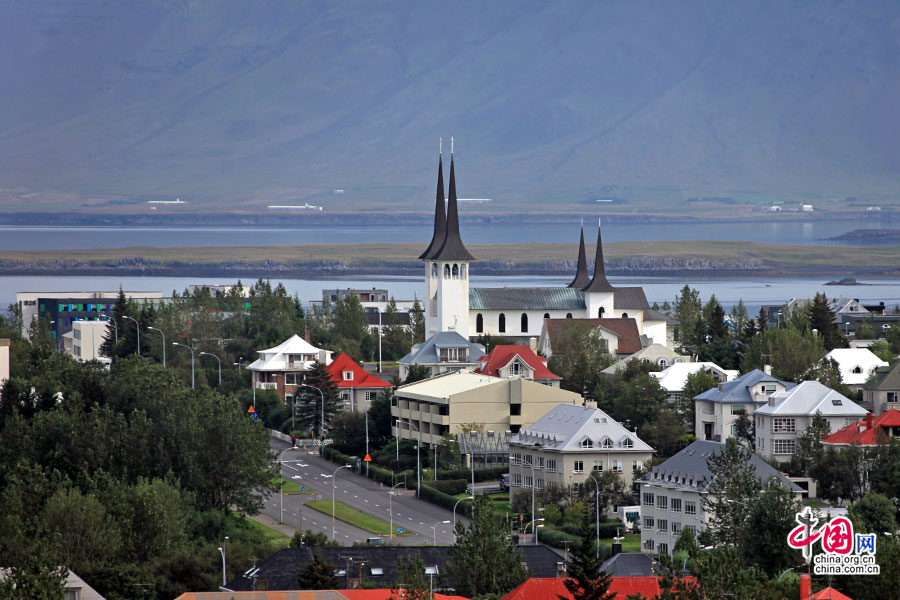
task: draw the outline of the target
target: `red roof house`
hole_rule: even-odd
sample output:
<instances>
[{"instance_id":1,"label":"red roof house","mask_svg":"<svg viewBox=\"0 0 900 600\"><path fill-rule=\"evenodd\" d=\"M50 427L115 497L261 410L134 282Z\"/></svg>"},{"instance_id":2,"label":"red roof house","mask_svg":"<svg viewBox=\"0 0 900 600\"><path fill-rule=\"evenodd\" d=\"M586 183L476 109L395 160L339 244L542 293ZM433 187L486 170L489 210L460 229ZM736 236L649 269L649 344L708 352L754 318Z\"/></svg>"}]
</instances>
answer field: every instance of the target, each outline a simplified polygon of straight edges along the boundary
<instances>
[{"instance_id":1,"label":"red roof house","mask_svg":"<svg viewBox=\"0 0 900 600\"><path fill-rule=\"evenodd\" d=\"M502 600L559 600L560 595L563 598L573 598L564 584L565 578L531 578L526 581L506 595ZM651 577L613 577L609 591L616 594L616 600L624 600L627 596L639 593L649 599L656 598L661 592L659 577ZM691 583L695 583L695 578L688 578Z\"/></svg>"},{"instance_id":2,"label":"red roof house","mask_svg":"<svg viewBox=\"0 0 900 600\"><path fill-rule=\"evenodd\" d=\"M888 437L900 437L900 411L892 409L873 419L871 413L867 414L865 420L852 423L840 430L823 438L821 443L841 447L849 446L855 444L862 446L877 446L882 435Z\"/></svg>"},{"instance_id":3,"label":"red roof house","mask_svg":"<svg viewBox=\"0 0 900 600\"><path fill-rule=\"evenodd\" d=\"M367 410L379 391L393 386L378 377L367 372L355 361L343 352L329 364L327 368L333 380L336 384L343 402L345 410L360 411Z\"/></svg>"},{"instance_id":4,"label":"red roof house","mask_svg":"<svg viewBox=\"0 0 900 600\"><path fill-rule=\"evenodd\" d=\"M527 345L498 345L488 354L478 360L477 367L473 372L496 377L519 377L533 380L553 386L558 388L561 377L551 372L547 367L547 359L539 356Z\"/></svg>"}]
</instances>

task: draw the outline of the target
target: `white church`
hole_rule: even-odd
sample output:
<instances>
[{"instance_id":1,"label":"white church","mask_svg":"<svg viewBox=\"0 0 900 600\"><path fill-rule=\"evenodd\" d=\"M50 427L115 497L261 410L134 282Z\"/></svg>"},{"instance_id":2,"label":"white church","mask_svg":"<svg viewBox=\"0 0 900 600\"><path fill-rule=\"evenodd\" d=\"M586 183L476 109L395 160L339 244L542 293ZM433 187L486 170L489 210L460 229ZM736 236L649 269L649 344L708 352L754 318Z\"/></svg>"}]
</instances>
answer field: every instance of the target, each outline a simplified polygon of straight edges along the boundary
<instances>
[{"instance_id":1,"label":"white church","mask_svg":"<svg viewBox=\"0 0 900 600\"><path fill-rule=\"evenodd\" d=\"M475 288L469 286L470 263L476 260L467 250L460 237L454 164L452 153L449 181L449 200L445 201L441 158L439 162L433 237L428 247L419 257L425 263L426 305L426 338L441 332L454 331L469 339L487 334L512 338L523 344L549 330L546 324L558 319L587 319L614 343L615 338L640 336L640 347L631 339L627 354L653 343L666 345L666 323L664 315L651 309L641 287L613 287L605 276L601 237L599 229L593 278L588 275L583 229L582 229L575 279L566 287L512 288Z\"/></svg>"}]
</instances>

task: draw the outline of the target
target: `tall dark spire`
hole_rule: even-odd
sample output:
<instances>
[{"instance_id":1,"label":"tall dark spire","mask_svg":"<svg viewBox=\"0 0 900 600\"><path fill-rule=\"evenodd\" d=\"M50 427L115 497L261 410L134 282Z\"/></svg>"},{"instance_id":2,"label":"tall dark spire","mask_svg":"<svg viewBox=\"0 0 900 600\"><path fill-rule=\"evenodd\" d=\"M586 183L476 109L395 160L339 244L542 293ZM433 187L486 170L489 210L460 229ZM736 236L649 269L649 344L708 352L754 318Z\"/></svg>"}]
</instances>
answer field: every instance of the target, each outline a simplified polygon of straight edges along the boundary
<instances>
[{"instance_id":1,"label":"tall dark spire","mask_svg":"<svg viewBox=\"0 0 900 600\"><path fill-rule=\"evenodd\" d=\"M439 153L439 165L436 198L433 237L428 247L419 257L419 259L428 259L430 254L434 253L441 246L446 235L446 223L445 206L444 187L442 169L442 159Z\"/></svg>"},{"instance_id":2,"label":"tall dark spire","mask_svg":"<svg viewBox=\"0 0 900 600\"><path fill-rule=\"evenodd\" d=\"M590 277L587 270L585 245L583 227L581 228L580 241L576 274L575 278L567 287L571 288L582 289L590 283Z\"/></svg>"},{"instance_id":3,"label":"tall dark spire","mask_svg":"<svg viewBox=\"0 0 900 600\"><path fill-rule=\"evenodd\" d=\"M428 258L435 260L476 260L465 247L460 236L457 206L457 199L453 156L451 153L451 166L449 186L449 196L447 209L446 234L442 244L438 250Z\"/></svg>"},{"instance_id":4,"label":"tall dark spire","mask_svg":"<svg viewBox=\"0 0 900 600\"><path fill-rule=\"evenodd\" d=\"M598 234L596 252L594 275L590 283L582 290L585 292L611 292L615 289L607 280L605 273L602 245L601 229L598 222Z\"/></svg>"}]
</instances>

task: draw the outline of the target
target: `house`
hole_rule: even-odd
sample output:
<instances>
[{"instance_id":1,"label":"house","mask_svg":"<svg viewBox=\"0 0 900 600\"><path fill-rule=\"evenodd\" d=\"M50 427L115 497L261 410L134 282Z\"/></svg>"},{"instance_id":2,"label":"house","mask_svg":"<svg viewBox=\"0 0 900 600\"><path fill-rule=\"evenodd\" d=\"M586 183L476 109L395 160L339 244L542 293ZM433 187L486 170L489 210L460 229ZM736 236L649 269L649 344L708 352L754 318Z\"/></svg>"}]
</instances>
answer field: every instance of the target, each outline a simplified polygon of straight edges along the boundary
<instances>
[{"instance_id":1,"label":"house","mask_svg":"<svg viewBox=\"0 0 900 600\"><path fill-rule=\"evenodd\" d=\"M542 578L532 577L504 596L501 600L559 600L559 598L572 598L571 594L565 586L565 578ZM628 596L640 594L644 598L650 599L657 598L662 590L659 577L613 577L609 592L614 594L617 600L623 600ZM695 578L687 578L693 582Z\"/></svg>"},{"instance_id":2,"label":"house","mask_svg":"<svg viewBox=\"0 0 900 600\"><path fill-rule=\"evenodd\" d=\"M306 373L311 370L315 362L326 365L332 362L332 352L314 347L307 341L295 334L278 346L258 352L259 358L247 367L251 371L253 389L273 389L285 403L291 403L299 385L304 382Z\"/></svg>"},{"instance_id":3,"label":"house","mask_svg":"<svg viewBox=\"0 0 900 600\"><path fill-rule=\"evenodd\" d=\"M73 571L68 570L64 584L64 596L59 600L67 600L71 599L78 600L106 600L102 596ZM0 566L0 582L7 577L8 569Z\"/></svg>"},{"instance_id":4,"label":"house","mask_svg":"<svg viewBox=\"0 0 900 600\"><path fill-rule=\"evenodd\" d=\"M635 476L643 473L644 466L650 464L654 450L633 432L629 431L600 409L572 404L559 404L531 425L523 427L509 439L510 488L530 489L533 485L539 490L548 484L561 487L591 485L589 478L593 472L611 471L620 475L626 488L630 487Z\"/></svg>"},{"instance_id":5,"label":"house","mask_svg":"<svg viewBox=\"0 0 900 600\"><path fill-rule=\"evenodd\" d=\"M411 560L420 555L425 567L425 575L434 575L434 588L451 587L446 568L451 548L447 546L360 546L346 547L320 547L315 549L325 561L336 566L338 582L347 589L360 587L361 583L381 585L386 589L399 582L398 562ZM281 549L261 561L257 565L226 584L226 588L237 592L258 589L274 591L296 589L298 573L313 560L314 550L307 547ZM542 577L558 577L565 568L563 559L549 547L538 545L520 545L515 548L531 574Z\"/></svg>"},{"instance_id":6,"label":"house","mask_svg":"<svg viewBox=\"0 0 900 600\"><path fill-rule=\"evenodd\" d=\"M819 415L826 420L831 431L836 431L862 418L867 414L866 410L839 393L816 381L805 381L790 389L770 394L767 404L756 409L754 413L756 440L756 452L765 459L780 462L789 462L794 453L797 439L813 421L814 416Z\"/></svg>"},{"instance_id":7,"label":"house","mask_svg":"<svg viewBox=\"0 0 900 600\"><path fill-rule=\"evenodd\" d=\"M866 348L835 348L825 355L825 359L834 360L838 365L843 383L855 390L860 389L869 379L877 367L889 366L887 362L882 360Z\"/></svg>"},{"instance_id":8,"label":"house","mask_svg":"<svg viewBox=\"0 0 900 600\"><path fill-rule=\"evenodd\" d=\"M664 369L673 364L688 363L693 359L689 356L679 354L673 350L674 344L668 346L656 343L652 343L645 346L635 353L620 359L600 372L607 374L615 374L623 371L631 360L637 360L657 366Z\"/></svg>"},{"instance_id":9,"label":"house","mask_svg":"<svg viewBox=\"0 0 900 600\"><path fill-rule=\"evenodd\" d=\"M477 366L477 361L486 353L483 345L472 342L460 334L454 331L447 331L433 335L423 342L413 345L409 353L399 360L400 379L405 380L412 366L427 367L431 376L473 368Z\"/></svg>"},{"instance_id":10,"label":"house","mask_svg":"<svg viewBox=\"0 0 900 600\"><path fill-rule=\"evenodd\" d=\"M660 575L660 566L658 561L649 555L642 553L630 553L616 552L615 544L613 547L614 555L603 562L600 569L613 577L655 577Z\"/></svg>"},{"instance_id":11,"label":"house","mask_svg":"<svg viewBox=\"0 0 900 600\"><path fill-rule=\"evenodd\" d=\"M2 388L4 384L10 377L10 339L6 338L0 338L0 395L2 395Z\"/></svg>"},{"instance_id":12,"label":"house","mask_svg":"<svg viewBox=\"0 0 900 600\"><path fill-rule=\"evenodd\" d=\"M365 371L360 365L345 353L342 353L326 367L336 385L345 410L361 412L368 410L372 402L381 390L392 387L390 383L384 381L378 377Z\"/></svg>"},{"instance_id":13,"label":"house","mask_svg":"<svg viewBox=\"0 0 900 600\"><path fill-rule=\"evenodd\" d=\"M736 435L736 422L740 415L745 414L751 415L755 409L766 404L770 394L792 388L795 384L781 381L762 371L755 369L732 381L720 383L716 388L710 389L694 398L695 412L695 434L699 439L721 441Z\"/></svg>"},{"instance_id":14,"label":"house","mask_svg":"<svg viewBox=\"0 0 900 600\"><path fill-rule=\"evenodd\" d=\"M841 297L826 297L830 309L835 316L834 322L840 325L843 331L844 323L849 318L860 320L867 318L872 314L856 299ZM781 321L789 319L794 310L807 308L814 300L809 298L793 298L781 305L765 305L761 308L765 310L767 317L767 326L771 328L778 327Z\"/></svg>"},{"instance_id":15,"label":"house","mask_svg":"<svg viewBox=\"0 0 900 600\"><path fill-rule=\"evenodd\" d=\"M107 321L76 321L71 323L71 330L62 336L63 346L63 351L81 361L100 360L109 362L106 357L101 356L100 349L106 337L109 326Z\"/></svg>"},{"instance_id":16,"label":"house","mask_svg":"<svg viewBox=\"0 0 900 600\"><path fill-rule=\"evenodd\" d=\"M518 432L521 427L528 427L560 404L582 404L582 399L578 394L525 379L500 378L468 372L444 373L432 378L400 386L396 390L391 411L392 417L405 421L400 427L393 425L394 434L404 438L421 439L423 445L432 445L440 442L442 435L465 433L461 425L475 423L489 433Z\"/></svg>"},{"instance_id":17,"label":"house","mask_svg":"<svg viewBox=\"0 0 900 600\"><path fill-rule=\"evenodd\" d=\"M550 371L547 367L547 359L539 356L528 346L522 345L498 345L488 354L480 358L473 372L494 377L520 378L532 380L553 387L559 387L562 378Z\"/></svg>"},{"instance_id":18,"label":"house","mask_svg":"<svg viewBox=\"0 0 900 600\"><path fill-rule=\"evenodd\" d=\"M396 592L388 587L384 589L354 589L326 590L266 591L188 592L183 594L175 600L395 600ZM461 596L440 594L435 592L431 597L435 600L469 600Z\"/></svg>"},{"instance_id":19,"label":"house","mask_svg":"<svg viewBox=\"0 0 900 600\"><path fill-rule=\"evenodd\" d=\"M724 450L727 444L711 441L697 440L660 465L653 468L639 480L642 518L641 535L642 551L648 553L670 554L682 531L689 528L695 536L705 529L709 516L704 509L702 499L708 492L714 476L708 466L708 459ZM803 491L754 453L749 461L763 486L775 480L798 495Z\"/></svg>"},{"instance_id":20,"label":"house","mask_svg":"<svg viewBox=\"0 0 900 600\"><path fill-rule=\"evenodd\" d=\"M680 401L689 375L705 370L709 372L718 383L734 380L740 373L736 370L726 370L711 362L693 362L672 364L660 372L651 372L650 375L656 378L661 386L666 392L667 401L674 402Z\"/></svg>"},{"instance_id":21,"label":"house","mask_svg":"<svg viewBox=\"0 0 900 600\"><path fill-rule=\"evenodd\" d=\"M888 440L895 437L900 438L900 412L896 409L891 409L874 418L871 413L867 414L864 420L852 423L837 431L826 436L821 443L825 445L833 446L839 449L848 447L852 445L858 445L864 447L874 447L884 440Z\"/></svg>"},{"instance_id":22,"label":"house","mask_svg":"<svg viewBox=\"0 0 900 600\"><path fill-rule=\"evenodd\" d=\"M870 378L862 387L863 393L861 405L875 416L882 414L892 409L900 409L900 360L889 366L877 367Z\"/></svg>"},{"instance_id":23,"label":"house","mask_svg":"<svg viewBox=\"0 0 900 600\"><path fill-rule=\"evenodd\" d=\"M557 349L561 344L560 340L564 339L569 333L571 328L586 324L599 335L601 342L613 357L621 358L626 356L630 356L640 351L644 346L635 318L624 318L558 319L544 319L538 344L542 354L548 358L552 357L555 342Z\"/></svg>"}]
</instances>

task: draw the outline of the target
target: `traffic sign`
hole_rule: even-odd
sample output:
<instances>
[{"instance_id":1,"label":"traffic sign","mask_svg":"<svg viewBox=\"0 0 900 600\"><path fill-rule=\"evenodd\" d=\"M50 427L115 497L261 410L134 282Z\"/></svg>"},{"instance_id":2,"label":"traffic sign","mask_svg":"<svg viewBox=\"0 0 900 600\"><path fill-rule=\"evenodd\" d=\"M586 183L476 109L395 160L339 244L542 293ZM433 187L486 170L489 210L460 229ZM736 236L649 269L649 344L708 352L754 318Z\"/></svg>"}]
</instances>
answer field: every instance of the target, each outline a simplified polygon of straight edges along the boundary
<instances>
[{"instance_id":1,"label":"traffic sign","mask_svg":"<svg viewBox=\"0 0 900 600\"><path fill-rule=\"evenodd\" d=\"M252 405L248 408L247 412L252 414L256 412L254 406Z\"/></svg>"},{"instance_id":2,"label":"traffic sign","mask_svg":"<svg viewBox=\"0 0 900 600\"><path fill-rule=\"evenodd\" d=\"M397 528L397 534L401 534L403 533L403 529L401 528Z\"/></svg>"},{"instance_id":3,"label":"traffic sign","mask_svg":"<svg viewBox=\"0 0 900 600\"><path fill-rule=\"evenodd\" d=\"M300 489L301 492L305 492L305 486L301 486Z\"/></svg>"},{"instance_id":4,"label":"traffic sign","mask_svg":"<svg viewBox=\"0 0 900 600\"><path fill-rule=\"evenodd\" d=\"M366 462L371 462L372 460L372 459L369 453L366 453L366 454L363 460Z\"/></svg>"}]
</instances>

